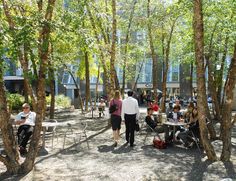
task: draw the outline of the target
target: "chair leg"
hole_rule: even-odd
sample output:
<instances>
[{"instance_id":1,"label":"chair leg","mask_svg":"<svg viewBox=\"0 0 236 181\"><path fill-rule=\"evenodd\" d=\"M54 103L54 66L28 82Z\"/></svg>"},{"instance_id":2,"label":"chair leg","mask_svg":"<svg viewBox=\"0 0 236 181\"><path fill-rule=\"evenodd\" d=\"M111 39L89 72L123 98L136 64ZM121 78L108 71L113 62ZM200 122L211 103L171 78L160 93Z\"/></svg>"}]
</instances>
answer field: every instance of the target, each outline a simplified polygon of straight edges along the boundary
<instances>
[{"instance_id":1,"label":"chair leg","mask_svg":"<svg viewBox=\"0 0 236 181\"><path fill-rule=\"evenodd\" d=\"M89 148L89 146L88 139L85 131L84 133L87 144L88 150Z\"/></svg>"},{"instance_id":2,"label":"chair leg","mask_svg":"<svg viewBox=\"0 0 236 181\"><path fill-rule=\"evenodd\" d=\"M191 130L191 132L192 136L197 147L200 153L202 153L198 143L198 139L196 137L193 133Z\"/></svg>"},{"instance_id":3,"label":"chair leg","mask_svg":"<svg viewBox=\"0 0 236 181\"><path fill-rule=\"evenodd\" d=\"M66 134L65 132L63 143L63 150L65 146L66 137Z\"/></svg>"},{"instance_id":4,"label":"chair leg","mask_svg":"<svg viewBox=\"0 0 236 181\"><path fill-rule=\"evenodd\" d=\"M145 144L148 133L146 133L143 144Z\"/></svg>"},{"instance_id":5,"label":"chair leg","mask_svg":"<svg viewBox=\"0 0 236 181\"><path fill-rule=\"evenodd\" d=\"M53 150L53 145L54 137L54 133L53 131L52 140L52 148Z\"/></svg>"}]
</instances>

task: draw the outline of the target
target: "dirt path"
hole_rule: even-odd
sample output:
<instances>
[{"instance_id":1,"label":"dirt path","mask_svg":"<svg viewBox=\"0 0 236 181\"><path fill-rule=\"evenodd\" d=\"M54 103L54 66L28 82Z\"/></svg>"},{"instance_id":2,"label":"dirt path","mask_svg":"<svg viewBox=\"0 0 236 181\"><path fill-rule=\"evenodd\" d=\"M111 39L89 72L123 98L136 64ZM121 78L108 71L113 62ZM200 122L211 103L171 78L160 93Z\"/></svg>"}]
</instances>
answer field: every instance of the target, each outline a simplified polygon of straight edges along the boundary
<instances>
[{"instance_id":1,"label":"dirt path","mask_svg":"<svg viewBox=\"0 0 236 181\"><path fill-rule=\"evenodd\" d=\"M49 151L48 155L38 157L34 169L31 180L40 181L48 180L57 181L71 181L76 180L87 181L146 181L150 180L165 181L197 181L206 180L219 181L223 179L236 180L236 156L235 152L236 146L236 129L234 129L232 141L233 145L232 156L232 161L228 163L216 162L213 164L205 160L204 155L200 155L199 151L195 148L187 150L180 145L172 146L166 149L160 150L156 149L151 145L152 141L152 136L148 137L146 144L143 144L144 134L137 134L135 142L136 146L132 149L129 145L125 145L124 133L125 129L123 124L121 131L121 140L118 147L114 148L113 145L111 128L107 127L107 118L103 119L90 119L83 116L77 111L72 112L61 112L57 114L57 118L58 122L68 122L76 126L79 121L86 122L88 125L87 131L89 144L88 150L86 142L83 138L82 144L74 145L72 139L68 139L66 143L66 149L62 150L63 138L63 134L66 127L58 128L58 135L59 139L55 143L54 149L51 148L51 141L49 138L46 142ZM221 145L220 141L215 141L214 145L219 154ZM142 111L143 117L145 111Z\"/></svg>"},{"instance_id":2,"label":"dirt path","mask_svg":"<svg viewBox=\"0 0 236 181\"><path fill-rule=\"evenodd\" d=\"M57 146L57 149L53 150L52 154L45 157L40 157L35 166L34 175L33 179L38 181L43 180L104 180L120 181L155 180L169 180L173 181L184 180L194 181L207 180L212 180L216 181L226 178L236 179L236 175L235 171L236 165L236 157L235 150L236 140L233 138L233 151L232 162L228 163L217 162L213 164L205 160L196 148L186 150L181 145L173 146L163 150L154 149L151 143L153 138L149 136L145 146L143 143L144 135L140 134L136 135L136 144L138 145L133 148L125 144L124 134L121 135L122 137L118 147L113 148L112 133L111 129L107 127L107 121L104 119L82 119L88 123L88 137L90 149L87 148L86 141L80 145L68 145L68 149L64 150L60 150L60 142ZM220 142L217 141L213 144L220 150ZM121 133L125 130L124 125L122 125ZM78 119L78 115L74 117ZM234 132L234 137L236 137Z\"/></svg>"}]
</instances>

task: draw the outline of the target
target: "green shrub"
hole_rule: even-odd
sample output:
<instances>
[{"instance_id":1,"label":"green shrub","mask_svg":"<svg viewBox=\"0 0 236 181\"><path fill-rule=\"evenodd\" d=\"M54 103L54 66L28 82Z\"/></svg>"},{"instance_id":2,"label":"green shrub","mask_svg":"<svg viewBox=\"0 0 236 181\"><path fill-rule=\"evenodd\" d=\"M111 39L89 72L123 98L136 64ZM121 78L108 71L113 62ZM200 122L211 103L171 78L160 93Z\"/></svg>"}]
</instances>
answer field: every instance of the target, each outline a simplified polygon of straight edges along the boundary
<instances>
[{"instance_id":1,"label":"green shrub","mask_svg":"<svg viewBox=\"0 0 236 181\"><path fill-rule=\"evenodd\" d=\"M21 110L21 108L24 102L24 97L22 95L18 94L13 94L7 93L7 99L8 105L10 110Z\"/></svg>"},{"instance_id":2,"label":"green shrub","mask_svg":"<svg viewBox=\"0 0 236 181\"><path fill-rule=\"evenodd\" d=\"M69 108L71 105L71 100L70 98L63 95L58 95L56 96L55 97L55 107L64 108ZM51 96L50 95L46 97L46 101L47 105L50 105L51 100Z\"/></svg>"},{"instance_id":3,"label":"green shrub","mask_svg":"<svg viewBox=\"0 0 236 181\"><path fill-rule=\"evenodd\" d=\"M57 107L68 108L71 106L71 99L70 98L63 95L57 95L55 98L55 104Z\"/></svg>"}]
</instances>

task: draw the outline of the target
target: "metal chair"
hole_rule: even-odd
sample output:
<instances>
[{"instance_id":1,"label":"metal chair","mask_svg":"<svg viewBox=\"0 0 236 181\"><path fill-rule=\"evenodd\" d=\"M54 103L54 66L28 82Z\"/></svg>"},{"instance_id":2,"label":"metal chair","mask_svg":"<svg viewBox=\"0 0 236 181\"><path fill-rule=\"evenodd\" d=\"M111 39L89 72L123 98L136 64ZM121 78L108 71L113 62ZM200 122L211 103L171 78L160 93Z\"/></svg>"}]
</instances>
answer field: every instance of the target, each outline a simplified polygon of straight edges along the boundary
<instances>
[{"instance_id":1,"label":"metal chair","mask_svg":"<svg viewBox=\"0 0 236 181\"><path fill-rule=\"evenodd\" d=\"M200 145L200 139L194 134L192 130L189 130L190 134L190 135L187 136L196 144L196 145L200 153L202 153L199 145Z\"/></svg>"},{"instance_id":2,"label":"metal chair","mask_svg":"<svg viewBox=\"0 0 236 181\"><path fill-rule=\"evenodd\" d=\"M52 138L52 147L53 149L54 137L55 135L57 138L57 143L58 141L58 136L56 130L56 125L54 126L50 126L46 128L45 132L45 136L51 136ZM57 123L57 120L53 119L49 119L48 122Z\"/></svg>"},{"instance_id":3,"label":"metal chair","mask_svg":"<svg viewBox=\"0 0 236 181\"><path fill-rule=\"evenodd\" d=\"M146 133L143 144L145 144L147 136L150 135L154 134L153 139L157 136L160 140L161 139L158 133L145 122L144 124L146 124Z\"/></svg>"},{"instance_id":4,"label":"metal chair","mask_svg":"<svg viewBox=\"0 0 236 181\"><path fill-rule=\"evenodd\" d=\"M85 138L86 143L87 141L87 146L89 150L89 147L88 138L86 133L87 123L79 123L79 128L81 128L79 131L78 128L73 127L72 124L68 123L67 124L67 129L64 134L63 149L65 148L66 139L69 138L73 138L74 144L81 143L82 136L86 137ZM78 138L78 143L77 141Z\"/></svg>"}]
</instances>

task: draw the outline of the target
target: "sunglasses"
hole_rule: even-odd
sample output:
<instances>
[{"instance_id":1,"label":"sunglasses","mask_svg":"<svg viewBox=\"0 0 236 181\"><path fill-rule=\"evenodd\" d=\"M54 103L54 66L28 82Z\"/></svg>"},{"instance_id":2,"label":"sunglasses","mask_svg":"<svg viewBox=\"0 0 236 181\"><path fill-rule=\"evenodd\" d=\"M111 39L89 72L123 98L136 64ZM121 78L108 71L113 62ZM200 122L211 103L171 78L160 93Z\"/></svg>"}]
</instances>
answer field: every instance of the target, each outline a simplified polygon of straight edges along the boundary
<instances>
[{"instance_id":1,"label":"sunglasses","mask_svg":"<svg viewBox=\"0 0 236 181\"><path fill-rule=\"evenodd\" d=\"M30 107L23 107L23 109L28 109Z\"/></svg>"}]
</instances>

